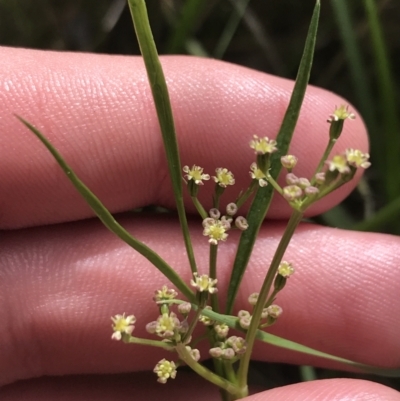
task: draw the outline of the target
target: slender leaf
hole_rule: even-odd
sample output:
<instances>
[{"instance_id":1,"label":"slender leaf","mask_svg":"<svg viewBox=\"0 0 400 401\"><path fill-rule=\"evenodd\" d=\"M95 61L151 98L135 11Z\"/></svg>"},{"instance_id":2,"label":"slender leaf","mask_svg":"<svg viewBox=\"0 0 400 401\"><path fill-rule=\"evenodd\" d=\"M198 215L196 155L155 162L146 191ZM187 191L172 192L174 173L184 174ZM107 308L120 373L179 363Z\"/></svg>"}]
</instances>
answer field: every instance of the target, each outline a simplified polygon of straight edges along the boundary
<instances>
[{"instance_id":1,"label":"slender leaf","mask_svg":"<svg viewBox=\"0 0 400 401\"><path fill-rule=\"evenodd\" d=\"M163 274L189 299L195 303L195 296L191 290L173 268L166 263L159 255L148 247L143 243L135 238L120 225L102 203L76 175L68 164L64 160L60 154L38 129L22 118L18 116L17 117L45 146L53 156L66 175L70 180L74 186L86 201L105 226L112 232L151 262L159 271Z\"/></svg>"},{"instance_id":2,"label":"slender leaf","mask_svg":"<svg viewBox=\"0 0 400 401\"><path fill-rule=\"evenodd\" d=\"M392 73L392 69L383 33L382 25L379 19L379 13L377 9L377 2L374 0L364 0L363 2L370 30L371 38L372 50L374 57L379 94L380 115L382 116L383 126L374 134L378 135L379 141L385 144L384 154L385 164L385 170L383 171L382 178L385 182L387 196L389 201L393 201L400 193L400 182L398 178L398 172L400 169L400 159L397 154L400 148L400 119L398 113L398 99L396 89L395 80Z\"/></svg>"},{"instance_id":3,"label":"slender leaf","mask_svg":"<svg viewBox=\"0 0 400 401\"><path fill-rule=\"evenodd\" d=\"M367 365L319 351L290 340L285 339L258 329L256 339L274 346L301 353L345 364L369 373L382 376L391 377L400 377L400 368L384 368ZM238 319L236 316L222 315L208 309L204 309L201 313L211 319L227 325L231 328L244 332L246 331L240 327L238 323ZM195 310L197 309L197 305L192 305ZM174 299L171 303L177 303Z\"/></svg>"},{"instance_id":4,"label":"slender leaf","mask_svg":"<svg viewBox=\"0 0 400 401\"><path fill-rule=\"evenodd\" d=\"M314 53L320 9L320 2L317 0L314 10L306 40L304 51L300 64L296 80L289 104L276 139L278 144L278 152L273 154L271 163L272 167L270 173L275 180L280 173L281 167L279 160L281 156L287 153L298 118L309 79ZM259 188L250 208L247 218L250 227L242 233L236 255L229 284L227 304L227 313L231 313L233 309L234 303L241 281L250 258L255 241L262 223L265 217L271 202L273 194L273 189L271 185L266 187Z\"/></svg>"},{"instance_id":5,"label":"slender leaf","mask_svg":"<svg viewBox=\"0 0 400 401\"><path fill-rule=\"evenodd\" d=\"M129 6L141 52L143 57L155 105L160 126L169 169L169 173L172 183L175 200L181 228L190 265L192 272L196 272L197 270L183 201L182 180L182 173L181 164L170 100L167 86L162 68L154 41L149 23L145 2L144 0L128 0Z\"/></svg>"}]
</instances>

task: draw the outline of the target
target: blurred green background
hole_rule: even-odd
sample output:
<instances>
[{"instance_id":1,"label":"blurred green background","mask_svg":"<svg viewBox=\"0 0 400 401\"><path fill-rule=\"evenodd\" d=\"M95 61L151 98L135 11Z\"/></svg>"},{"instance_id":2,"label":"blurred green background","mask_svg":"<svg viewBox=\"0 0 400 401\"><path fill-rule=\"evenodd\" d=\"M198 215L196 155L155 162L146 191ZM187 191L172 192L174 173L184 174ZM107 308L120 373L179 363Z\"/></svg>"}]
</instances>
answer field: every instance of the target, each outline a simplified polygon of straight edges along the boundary
<instances>
[{"instance_id":1,"label":"blurred green background","mask_svg":"<svg viewBox=\"0 0 400 401\"><path fill-rule=\"evenodd\" d=\"M322 0L322 11L317 46L311 83L331 90L347 98L361 112L370 132L372 166L357 189L344 203L317 219L321 223L338 227L400 234L400 111L398 95L400 87L400 0ZM295 78L313 6L315 0L146 0L156 42L160 53L176 53L218 58L288 78ZM115 54L139 54L129 12L124 0L0 0L0 45L60 50L66 50ZM337 373L325 370L261 364L254 364L252 375L253 381L269 386L274 386L314 378L335 377ZM399 380L372 378L399 389Z\"/></svg>"}]
</instances>

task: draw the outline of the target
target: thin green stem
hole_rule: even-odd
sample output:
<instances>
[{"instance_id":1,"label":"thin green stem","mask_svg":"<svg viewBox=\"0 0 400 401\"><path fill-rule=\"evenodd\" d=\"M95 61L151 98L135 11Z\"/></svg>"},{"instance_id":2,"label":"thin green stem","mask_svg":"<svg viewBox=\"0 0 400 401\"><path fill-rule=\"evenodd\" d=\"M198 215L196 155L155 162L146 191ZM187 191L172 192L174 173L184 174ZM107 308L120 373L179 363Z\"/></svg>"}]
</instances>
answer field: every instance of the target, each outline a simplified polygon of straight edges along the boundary
<instances>
[{"instance_id":1,"label":"thin green stem","mask_svg":"<svg viewBox=\"0 0 400 401\"><path fill-rule=\"evenodd\" d=\"M151 346L155 347L162 348L165 350L172 351L174 350L174 347L167 343L160 341L152 340L148 339L144 339L136 337L130 336L126 339L123 335L122 339L124 343L132 343L142 345Z\"/></svg>"},{"instance_id":2,"label":"thin green stem","mask_svg":"<svg viewBox=\"0 0 400 401\"><path fill-rule=\"evenodd\" d=\"M217 263L218 245L216 245L210 244L209 265L209 277L212 279L217 279ZM219 313L219 308L218 297L217 293L213 293L212 295L211 293L211 302L212 310L218 313Z\"/></svg>"},{"instance_id":3,"label":"thin green stem","mask_svg":"<svg viewBox=\"0 0 400 401\"><path fill-rule=\"evenodd\" d=\"M235 202L238 208L239 209L248 199L253 193L257 187L259 185L257 180L252 180L252 181L250 185L244 193L239 196Z\"/></svg>"},{"instance_id":4,"label":"thin green stem","mask_svg":"<svg viewBox=\"0 0 400 401\"><path fill-rule=\"evenodd\" d=\"M187 332L185 333L184 340L189 339L192 334L194 330L197 325L199 319L202 313L203 309L202 307L199 307L197 310L195 315L189 327Z\"/></svg>"},{"instance_id":5,"label":"thin green stem","mask_svg":"<svg viewBox=\"0 0 400 401\"><path fill-rule=\"evenodd\" d=\"M272 185L275 190L281 195L283 194L282 188L280 186L269 173L266 177L268 182Z\"/></svg>"},{"instance_id":6,"label":"thin green stem","mask_svg":"<svg viewBox=\"0 0 400 401\"><path fill-rule=\"evenodd\" d=\"M223 362L225 374L227 379L231 382L235 384L237 384L237 379L235 371L233 367L232 362L228 361L225 361Z\"/></svg>"},{"instance_id":7,"label":"thin green stem","mask_svg":"<svg viewBox=\"0 0 400 401\"><path fill-rule=\"evenodd\" d=\"M246 335L247 350L240 361L238 373L238 379L239 387L241 388L246 385L248 372L252 351L256 337L258 327L263 309L275 277L276 273L295 230L302 219L303 215L304 214L294 209L275 253L259 294L258 300L255 306L250 326Z\"/></svg>"},{"instance_id":8,"label":"thin green stem","mask_svg":"<svg viewBox=\"0 0 400 401\"><path fill-rule=\"evenodd\" d=\"M208 215L206 211L200 202L197 197L192 196L191 198L195 207L198 212L203 220L208 217Z\"/></svg>"},{"instance_id":9,"label":"thin green stem","mask_svg":"<svg viewBox=\"0 0 400 401\"><path fill-rule=\"evenodd\" d=\"M217 375L210 370L205 367L194 360L184 344L180 343L175 348L181 360L185 362L189 367L199 375L208 381L212 383L231 394L232 394L239 398L242 398L248 394L240 391L240 389L229 381Z\"/></svg>"},{"instance_id":10,"label":"thin green stem","mask_svg":"<svg viewBox=\"0 0 400 401\"><path fill-rule=\"evenodd\" d=\"M316 174L322 171L325 163L329 156L336 142L336 139L330 139L317 167L311 181L311 185L315 185L316 181L316 177L315 179Z\"/></svg>"},{"instance_id":11,"label":"thin green stem","mask_svg":"<svg viewBox=\"0 0 400 401\"><path fill-rule=\"evenodd\" d=\"M192 272L197 272L197 268L190 236L183 200L182 180L181 176L182 172L174 122L168 90L162 68L154 41L148 18L145 2L144 0L128 0L136 34L145 65L156 109L165 148L169 171L172 183L175 200L181 228L190 265Z\"/></svg>"}]
</instances>

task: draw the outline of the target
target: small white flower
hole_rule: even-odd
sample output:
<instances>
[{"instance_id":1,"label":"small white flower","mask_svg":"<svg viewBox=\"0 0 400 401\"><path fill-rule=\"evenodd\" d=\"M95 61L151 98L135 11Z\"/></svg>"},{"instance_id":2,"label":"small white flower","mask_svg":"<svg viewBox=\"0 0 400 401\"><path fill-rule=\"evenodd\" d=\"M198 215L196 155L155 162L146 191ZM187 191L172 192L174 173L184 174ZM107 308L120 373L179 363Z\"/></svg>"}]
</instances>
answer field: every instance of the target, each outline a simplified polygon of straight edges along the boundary
<instances>
[{"instance_id":1,"label":"small white flower","mask_svg":"<svg viewBox=\"0 0 400 401\"><path fill-rule=\"evenodd\" d=\"M158 362L153 371L158 377L157 381L163 384L165 384L166 383L168 379L175 379L177 371L175 363L173 361L169 361L164 358Z\"/></svg>"},{"instance_id":2,"label":"small white flower","mask_svg":"<svg viewBox=\"0 0 400 401\"><path fill-rule=\"evenodd\" d=\"M197 272L193 274L194 279L191 280L191 285L195 288L200 292L208 292L212 294L217 292L218 291L216 285L218 281L219 280L210 278L207 274L202 274L204 275L199 276Z\"/></svg>"},{"instance_id":3,"label":"small white flower","mask_svg":"<svg viewBox=\"0 0 400 401\"><path fill-rule=\"evenodd\" d=\"M191 169L190 170L189 166L184 166L183 169L184 172L187 173L185 176L189 181L192 180L198 185L203 185L203 180L209 180L210 176L207 174L203 174L203 168L199 167L200 166L193 165Z\"/></svg>"},{"instance_id":4,"label":"small white flower","mask_svg":"<svg viewBox=\"0 0 400 401\"><path fill-rule=\"evenodd\" d=\"M122 332L130 335L133 332L136 319L134 315L130 315L126 317L125 318L125 313L121 315L119 314L115 315L117 316L111 317L112 322L113 322L112 326L114 333L113 333L111 338L114 340L121 340L122 336Z\"/></svg>"},{"instance_id":5,"label":"small white flower","mask_svg":"<svg viewBox=\"0 0 400 401\"><path fill-rule=\"evenodd\" d=\"M275 140L271 140L267 137L260 138L256 135L253 136L254 139L250 141L250 147L255 150L255 153L260 155L265 154L272 153L276 151L277 151L277 146L276 148L277 142Z\"/></svg>"},{"instance_id":6,"label":"small white flower","mask_svg":"<svg viewBox=\"0 0 400 401\"><path fill-rule=\"evenodd\" d=\"M360 167L366 169L372 164L368 161L369 157L369 153L362 153L360 150L356 149L346 149L345 153L348 164L354 167L358 168Z\"/></svg>"},{"instance_id":7,"label":"small white flower","mask_svg":"<svg viewBox=\"0 0 400 401\"><path fill-rule=\"evenodd\" d=\"M235 181L233 173L225 168L217 168L216 171L216 176L212 177L216 183L220 186L224 188L228 186L229 185L234 185Z\"/></svg>"}]
</instances>

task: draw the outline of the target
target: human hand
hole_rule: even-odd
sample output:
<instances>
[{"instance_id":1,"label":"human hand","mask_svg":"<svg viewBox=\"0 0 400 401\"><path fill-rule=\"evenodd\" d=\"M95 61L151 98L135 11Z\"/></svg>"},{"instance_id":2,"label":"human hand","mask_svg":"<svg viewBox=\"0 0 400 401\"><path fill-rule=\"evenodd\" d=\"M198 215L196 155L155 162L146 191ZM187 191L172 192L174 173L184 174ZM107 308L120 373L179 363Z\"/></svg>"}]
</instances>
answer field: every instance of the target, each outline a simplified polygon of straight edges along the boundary
<instances>
[{"instance_id":1,"label":"human hand","mask_svg":"<svg viewBox=\"0 0 400 401\"><path fill-rule=\"evenodd\" d=\"M174 207L157 121L141 58L43 52L4 48L0 52L0 107L1 161L0 184L2 195L0 226L3 230L0 242L0 385L0 400L113 400L117 398L147 400L162 397L168 401L218 399L218 391L190 373L178 371L177 378L166 385L157 384L153 373L147 373L162 357L158 350L111 341L111 316L123 312L137 316L135 335L146 336L144 325L154 319L158 312L151 300L154 290L166 283L164 277L143 258L111 234L96 220L90 220L92 213L44 147L11 114L17 113L38 127L60 151L79 176L110 210L119 213L148 203ZM297 231L286 255L295 265L296 272L278 300L285 312L270 332L326 352L368 364L390 367L399 367L398 317L400 313L398 238L386 235L345 231L304 224ZM182 156L182 164L199 164L212 174L216 166L233 170L237 182L233 192L227 191L227 199L248 183L248 171L253 155L247 144L253 135L273 137L278 130L294 83L244 68L211 60L167 56L163 63L170 91ZM290 151L300 157L296 172L301 176L311 176L327 140L328 132L326 118L343 100L330 93L310 86ZM393 390L370 382L337 379L298 384L266 391L247 398L251 400L399 400L400 396ZM136 236L154 249L189 280L190 274L178 225L171 216L130 214L117 219ZM238 299L239 308L251 292L257 291L289 213L282 199L276 196L270 214L271 219L263 227ZM257 359L338 367L327 362L265 345L256 345ZM337 153L350 146L367 151L366 133L360 117L347 124L336 148ZM219 289L225 292L236 241L228 241L219 248ZM200 267L207 265L208 241L202 236L200 222L194 218L192 226L196 257ZM319 203L312 212L323 212L339 202L355 184L355 180ZM211 186L202 188L201 199L210 200Z\"/></svg>"}]
</instances>

